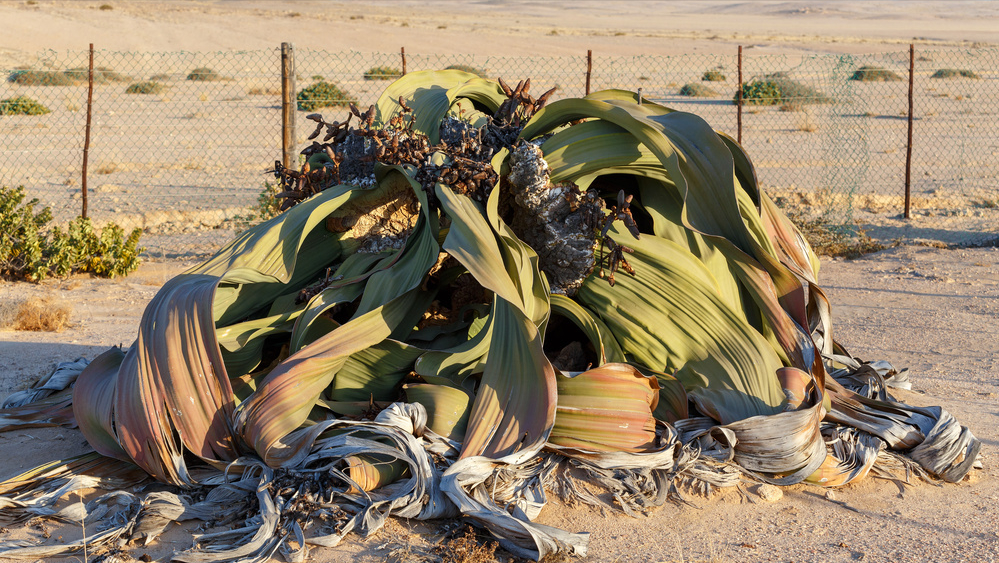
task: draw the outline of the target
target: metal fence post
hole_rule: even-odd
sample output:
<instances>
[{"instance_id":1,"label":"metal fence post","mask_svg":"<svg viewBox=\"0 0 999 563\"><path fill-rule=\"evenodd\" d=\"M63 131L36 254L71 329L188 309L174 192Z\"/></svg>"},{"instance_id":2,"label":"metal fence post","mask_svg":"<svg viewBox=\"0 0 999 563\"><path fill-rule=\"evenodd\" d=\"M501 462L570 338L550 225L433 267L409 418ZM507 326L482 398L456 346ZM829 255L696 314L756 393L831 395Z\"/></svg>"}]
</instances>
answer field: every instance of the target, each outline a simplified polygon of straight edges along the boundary
<instances>
[{"instance_id":1,"label":"metal fence post","mask_svg":"<svg viewBox=\"0 0 999 563\"><path fill-rule=\"evenodd\" d=\"M737 67L738 69L738 88L736 96L737 96L737 142L742 145L742 122L743 90L743 62L742 64L743 47L739 44L738 49Z\"/></svg>"},{"instance_id":2,"label":"metal fence post","mask_svg":"<svg viewBox=\"0 0 999 563\"><path fill-rule=\"evenodd\" d=\"M401 55L402 71L402 75L408 74L407 73L407 65L406 60L405 47L401 47Z\"/></svg>"},{"instance_id":3,"label":"metal fence post","mask_svg":"<svg viewBox=\"0 0 999 563\"><path fill-rule=\"evenodd\" d=\"M282 94L282 163L285 168L291 168L298 163L295 154L295 74L294 51L292 43L282 42L281 47L281 72Z\"/></svg>"},{"instance_id":4,"label":"metal fence post","mask_svg":"<svg viewBox=\"0 0 999 563\"><path fill-rule=\"evenodd\" d=\"M93 86L94 62L94 46L91 42L89 46L88 88L87 107L82 168L81 191L82 203L81 216L87 219L88 211L88 167L92 114Z\"/></svg>"},{"instance_id":5,"label":"metal fence post","mask_svg":"<svg viewBox=\"0 0 999 563\"><path fill-rule=\"evenodd\" d=\"M914 98L914 44L910 44L909 54L910 56L908 94L908 120L905 180L904 209L904 218L909 219L910 215L911 179L911 171L913 128Z\"/></svg>"},{"instance_id":6,"label":"metal fence post","mask_svg":"<svg viewBox=\"0 0 999 563\"><path fill-rule=\"evenodd\" d=\"M591 81L592 65L592 50L587 50L587 66L585 84L585 94L588 95L590 94Z\"/></svg>"}]
</instances>

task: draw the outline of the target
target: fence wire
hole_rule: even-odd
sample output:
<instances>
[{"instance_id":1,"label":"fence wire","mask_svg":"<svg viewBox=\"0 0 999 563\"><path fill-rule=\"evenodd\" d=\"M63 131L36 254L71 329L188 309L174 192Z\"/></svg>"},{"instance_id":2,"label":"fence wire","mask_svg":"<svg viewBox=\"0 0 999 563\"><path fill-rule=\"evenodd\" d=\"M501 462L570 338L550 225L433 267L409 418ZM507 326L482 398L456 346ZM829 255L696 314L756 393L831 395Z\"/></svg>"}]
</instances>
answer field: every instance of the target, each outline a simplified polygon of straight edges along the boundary
<instances>
[{"instance_id":1,"label":"fence wire","mask_svg":"<svg viewBox=\"0 0 999 563\"><path fill-rule=\"evenodd\" d=\"M999 230L999 50L916 51L910 219L903 219L907 138L909 53L797 56L755 55L747 48L743 60L742 141L757 167L760 183L772 196L840 224L858 225L883 238L903 237L972 243L995 237ZM95 51L95 78L88 174L88 211L97 223L108 220L145 229L143 243L153 256L210 253L250 221L274 161L281 158L281 54L278 48L252 51L150 53ZM485 57L406 54L405 71L457 68L513 83L530 76L535 95L557 85L556 98L582 95L605 88L641 89L646 98L701 116L716 129L737 136L738 59L736 55L588 57L584 54L564 57ZM0 100L28 97L49 109L45 115L0 115L0 185L25 187L29 196L52 208L58 222L80 214L82 160L87 97L88 51L46 52L34 56L19 68L1 69ZM296 114L296 144L302 149L312 128L304 116L317 110L337 120L345 109L321 106L352 101L363 107L374 102L384 88L404 71L401 53L366 53L295 49L296 90L305 103Z\"/></svg>"}]
</instances>

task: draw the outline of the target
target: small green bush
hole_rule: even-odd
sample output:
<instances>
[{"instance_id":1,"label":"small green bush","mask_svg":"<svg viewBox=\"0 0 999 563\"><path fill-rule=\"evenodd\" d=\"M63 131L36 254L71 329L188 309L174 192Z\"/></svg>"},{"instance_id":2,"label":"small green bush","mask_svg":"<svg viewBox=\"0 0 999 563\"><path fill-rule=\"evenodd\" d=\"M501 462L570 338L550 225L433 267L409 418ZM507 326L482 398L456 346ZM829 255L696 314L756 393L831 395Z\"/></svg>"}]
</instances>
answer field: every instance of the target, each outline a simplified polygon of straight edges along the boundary
<instances>
[{"instance_id":1,"label":"small green bush","mask_svg":"<svg viewBox=\"0 0 999 563\"><path fill-rule=\"evenodd\" d=\"M160 94L166 90L167 86L161 83L153 81L144 81L131 84L126 88L125 92L128 94Z\"/></svg>"},{"instance_id":2,"label":"small green bush","mask_svg":"<svg viewBox=\"0 0 999 563\"><path fill-rule=\"evenodd\" d=\"M0 100L0 115L41 115L50 113L50 110L42 104L30 98L23 96Z\"/></svg>"},{"instance_id":3,"label":"small green bush","mask_svg":"<svg viewBox=\"0 0 999 563\"><path fill-rule=\"evenodd\" d=\"M981 78L978 74L972 71L964 69L958 69L945 68L935 71L929 78L938 79L945 79L961 77L965 78L976 79Z\"/></svg>"},{"instance_id":4,"label":"small green bush","mask_svg":"<svg viewBox=\"0 0 999 563\"><path fill-rule=\"evenodd\" d=\"M893 71L882 68L870 66L863 66L855 71L849 80L869 82L876 82L901 81L902 77Z\"/></svg>"},{"instance_id":5,"label":"small green bush","mask_svg":"<svg viewBox=\"0 0 999 563\"><path fill-rule=\"evenodd\" d=\"M103 4L99 6L99 10L104 11L109 11L114 9L112 5L108 4Z\"/></svg>"},{"instance_id":6,"label":"small green bush","mask_svg":"<svg viewBox=\"0 0 999 563\"><path fill-rule=\"evenodd\" d=\"M742 91L743 103L747 105L774 105L791 104L795 105L825 103L829 103L833 100L816 89L791 79L784 73L777 72L743 84ZM732 100L737 103L738 99L738 91Z\"/></svg>"},{"instance_id":7,"label":"small green bush","mask_svg":"<svg viewBox=\"0 0 999 563\"><path fill-rule=\"evenodd\" d=\"M320 108L327 107L347 106L351 103L357 103L357 100L344 90L337 85L320 79L297 93L297 106L299 110L306 111L312 111Z\"/></svg>"},{"instance_id":8,"label":"small green bush","mask_svg":"<svg viewBox=\"0 0 999 563\"><path fill-rule=\"evenodd\" d=\"M751 105L778 105L781 101L781 91L779 86L775 80L756 80L743 84L742 89L742 100L744 104ZM735 100L738 101L738 91Z\"/></svg>"},{"instance_id":9,"label":"small green bush","mask_svg":"<svg viewBox=\"0 0 999 563\"><path fill-rule=\"evenodd\" d=\"M50 71L26 69L18 69L11 72L8 76L7 81L11 83L28 86L67 86L75 84L75 80L64 72L58 71Z\"/></svg>"},{"instance_id":10,"label":"small green bush","mask_svg":"<svg viewBox=\"0 0 999 563\"><path fill-rule=\"evenodd\" d=\"M481 78L487 78L486 72L476 67L468 65L460 64L446 66L444 70L457 70L473 74Z\"/></svg>"},{"instance_id":11,"label":"small green bush","mask_svg":"<svg viewBox=\"0 0 999 563\"><path fill-rule=\"evenodd\" d=\"M47 207L36 213L37 197L26 202L23 186L11 189L0 186L0 278L38 281L52 275L65 276L75 272L90 272L103 277L124 276L138 268L140 261L139 255L144 249L138 246L141 229L135 229L126 237L123 228L110 222L97 234L90 220L78 217L69 223L65 232L57 227L46 233L45 228L52 220L51 210Z\"/></svg>"},{"instance_id":12,"label":"small green bush","mask_svg":"<svg viewBox=\"0 0 999 563\"><path fill-rule=\"evenodd\" d=\"M395 80L401 77L402 75L401 71L397 68L386 66L377 66L368 69L364 74L364 80Z\"/></svg>"},{"instance_id":13,"label":"small green bush","mask_svg":"<svg viewBox=\"0 0 999 563\"><path fill-rule=\"evenodd\" d=\"M702 81L721 82L726 81L727 77L719 70L715 69L711 69L704 72L701 78Z\"/></svg>"},{"instance_id":14,"label":"small green bush","mask_svg":"<svg viewBox=\"0 0 999 563\"><path fill-rule=\"evenodd\" d=\"M186 80L193 81L217 81L222 80L222 76L215 72L213 69L205 67L199 67L194 69L187 75Z\"/></svg>"},{"instance_id":15,"label":"small green bush","mask_svg":"<svg viewBox=\"0 0 999 563\"><path fill-rule=\"evenodd\" d=\"M696 83L687 83L679 91L679 95L693 97L713 97L719 95L717 91L707 86Z\"/></svg>"},{"instance_id":16,"label":"small green bush","mask_svg":"<svg viewBox=\"0 0 999 563\"><path fill-rule=\"evenodd\" d=\"M145 249L137 245L142 232L138 227L126 236L123 228L114 223L106 223L99 233L95 231L89 218L78 217L70 222L64 234L57 226L52 231L48 253L50 270L54 275L62 277L76 272L89 272L99 276L112 278L129 274L137 269L141 261L139 254Z\"/></svg>"}]
</instances>

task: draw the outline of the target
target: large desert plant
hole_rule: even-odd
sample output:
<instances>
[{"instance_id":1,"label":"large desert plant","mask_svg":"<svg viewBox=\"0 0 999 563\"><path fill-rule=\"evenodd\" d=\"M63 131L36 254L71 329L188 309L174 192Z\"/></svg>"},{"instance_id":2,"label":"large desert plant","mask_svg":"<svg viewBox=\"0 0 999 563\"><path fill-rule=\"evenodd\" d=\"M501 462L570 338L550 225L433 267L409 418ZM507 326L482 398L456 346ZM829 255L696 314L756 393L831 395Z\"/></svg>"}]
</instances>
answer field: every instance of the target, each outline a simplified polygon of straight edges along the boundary
<instances>
[{"instance_id":1,"label":"large desert plant","mask_svg":"<svg viewBox=\"0 0 999 563\"><path fill-rule=\"evenodd\" d=\"M675 497L674 481L685 478L731 487L743 472L770 483L840 485L866 475L885 448L911 455L910 465L950 481L962 479L976 459L980 443L944 411L897 404L883 389L888 368L860 365L833 341L829 303L817 283L818 261L802 235L759 188L751 162L741 146L700 119L615 89L546 104L550 91L534 99L527 80L513 87L458 71L415 72L390 85L366 112L352 106L356 127L310 115L317 127L302 170L277 168L287 211L245 232L213 257L166 283L146 309L133 347L108 350L79 374L72 399L74 421L98 453L27 473L0 485L0 490L24 491L58 477L62 493L91 482L67 480L83 470L123 478L136 465L155 479L181 487L222 483L222 468L233 479L198 502L161 490L106 529L125 533L146 512L143 538L155 537L173 519L224 512L246 517L243 528L201 538L214 560L260 557L284 548L290 559L304 556L304 544L334 546L349 529L372 533L388 514L425 519L461 514L494 532L513 554L538 559L555 552L584 554L587 538L532 523L554 478L571 483L568 460L628 509L645 508ZM31 404L7 411L2 427L67 422L65 394L33 410ZM306 523L334 519L330 499L351 509L340 525L303 533ZM0 554L39 557L36 551L0 544ZM23 499L10 516L33 514Z\"/></svg>"}]
</instances>

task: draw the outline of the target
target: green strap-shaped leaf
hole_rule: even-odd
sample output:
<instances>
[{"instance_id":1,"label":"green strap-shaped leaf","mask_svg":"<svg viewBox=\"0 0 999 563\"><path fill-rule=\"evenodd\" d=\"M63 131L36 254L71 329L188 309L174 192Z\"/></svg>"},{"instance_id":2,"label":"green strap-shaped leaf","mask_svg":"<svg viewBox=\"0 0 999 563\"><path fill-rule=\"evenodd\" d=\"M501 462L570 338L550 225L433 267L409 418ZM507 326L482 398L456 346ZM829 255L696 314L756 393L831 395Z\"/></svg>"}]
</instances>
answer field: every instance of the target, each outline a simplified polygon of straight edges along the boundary
<instances>
[{"instance_id":1,"label":"green strap-shaped leaf","mask_svg":"<svg viewBox=\"0 0 999 563\"><path fill-rule=\"evenodd\" d=\"M639 452L652 448L656 434L656 427L653 413L658 403L659 384L655 376L647 376L628 364L611 363L568 377L557 377L558 399L555 421L549 442L560 447L588 451L618 451Z\"/></svg>"},{"instance_id":2,"label":"green strap-shaped leaf","mask_svg":"<svg viewBox=\"0 0 999 563\"><path fill-rule=\"evenodd\" d=\"M774 373L782 366L779 358L762 336L724 302L710 273L690 252L675 243L653 236L645 235L639 240L628 241L635 251L628 258L637 273L633 276L619 271L614 288L595 276L587 278L577 298L609 324L626 352L648 367L660 371L680 370L677 374L701 412L726 423L761 414L772 414L781 408L785 398ZM655 347L640 348L646 340L653 340ZM612 229L612 236L629 236Z\"/></svg>"},{"instance_id":3,"label":"green strap-shaped leaf","mask_svg":"<svg viewBox=\"0 0 999 563\"><path fill-rule=\"evenodd\" d=\"M383 341L407 318L414 295L405 294L340 326L290 356L269 373L252 395L239 405L235 415L235 429L269 466L275 467L293 456L303 444L283 443L283 439L306 421L313 406L350 356Z\"/></svg>"},{"instance_id":4,"label":"green strap-shaped leaf","mask_svg":"<svg viewBox=\"0 0 999 563\"><path fill-rule=\"evenodd\" d=\"M400 96L413 111L411 115L416 117L412 128L427 135L433 145L439 142L439 128L442 120L456 101L463 98L482 104L491 111L495 111L506 97L496 81L479 78L473 74L455 70L443 70L441 71L420 71L407 74L390 85L382 94L376 103L376 123L383 126L402 112L402 107L399 103ZM404 119L409 120L410 115L404 115Z\"/></svg>"},{"instance_id":5,"label":"green strap-shaped leaf","mask_svg":"<svg viewBox=\"0 0 999 563\"><path fill-rule=\"evenodd\" d=\"M545 322L548 308L547 295L539 296L537 286L545 282L536 278L536 255L508 232L498 233L471 199L453 192L439 183L435 189L442 208L453 221L443 247L463 265L483 287L495 293L490 315L488 352L461 455L465 457L477 455L497 457L540 446L547 439L554 417L556 389L554 371L542 350L542 336L531 314ZM493 221L499 226L498 218Z\"/></svg>"}]
</instances>

